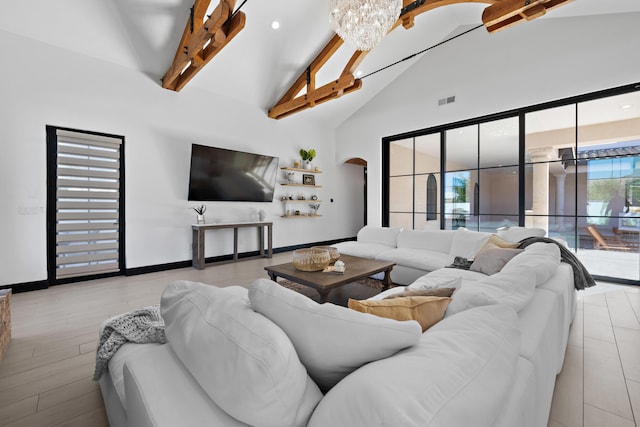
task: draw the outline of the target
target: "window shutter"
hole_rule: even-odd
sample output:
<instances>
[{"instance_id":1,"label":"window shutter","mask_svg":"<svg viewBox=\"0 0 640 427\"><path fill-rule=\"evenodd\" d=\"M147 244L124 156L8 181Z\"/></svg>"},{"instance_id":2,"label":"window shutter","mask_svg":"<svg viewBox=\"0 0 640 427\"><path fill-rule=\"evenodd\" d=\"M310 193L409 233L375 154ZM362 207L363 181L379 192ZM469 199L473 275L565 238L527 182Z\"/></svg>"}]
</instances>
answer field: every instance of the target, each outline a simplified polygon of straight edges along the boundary
<instances>
[{"instance_id":1,"label":"window shutter","mask_svg":"<svg viewBox=\"0 0 640 427\"><path fill-rule=\"evenodd\" d=\"M60 129L56 129L57 142L56 171L55 270L57 279L120 271L119 254L120 240L120 164L122 139Z\"/></svg>"}]
</instances>

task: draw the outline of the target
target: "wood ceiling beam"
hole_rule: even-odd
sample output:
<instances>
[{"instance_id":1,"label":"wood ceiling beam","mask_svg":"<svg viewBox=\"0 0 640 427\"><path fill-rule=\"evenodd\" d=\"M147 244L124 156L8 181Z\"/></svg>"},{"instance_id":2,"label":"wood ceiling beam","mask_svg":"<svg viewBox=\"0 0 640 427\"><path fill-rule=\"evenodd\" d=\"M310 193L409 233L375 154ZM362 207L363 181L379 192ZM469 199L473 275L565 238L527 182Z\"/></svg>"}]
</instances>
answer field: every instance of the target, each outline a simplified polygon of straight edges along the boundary
<instances>
[{"instance_id":1,"label":"wood ceiling beam","mask_svg":"<svg viewBox=\"0 0 640 427\"><path fill-rule=\"evenodd\" d=\"M355 51L346 65L338 79L320 88L315 89L315 76L320 69L343 44L342 38L334 34L328 43L305 70L300 75L278 102L268 112L268 117L276 119L280 119L359 89L362 87L362 81L353 77L358 67L369 52L365 51ZM574 0L403 0L403 8L404 12L389 32L400 26L406 29L413 27L416 16L433 9L444 6L463 3L483 3L490 5L484 9L482 16L483 23L488 32L494 32L516 24L525 20L531 20L544 15L547 11ZM306 94L297 96L306 85Z\"/></svg>"},{"instance_id":2,"label":"wood ceiling beam","mask_svg":"<svg viewBox=\"0 0 640 427\"><path fill-rule=\"evenodd\" d=\"M277 103L277 105L287 102L293 99L306 85L308 72L313 75L314 79L316 74L339 48L343 44L343 40L336 34L335 34L316 57L311 62L308 68L303 71L290 88Z\"/></svg>"},{"instance_id":3,"label":"wood ceiling beam","mask_svg":"<svg viewBox=\"0 0 640 427\"><path fill-rule=\"evenodd\" d=\"M492 33L512 26L525 20L529 21L546 14L546 11L570 2L574 0L500 0L484 9L482 16L482 21L488 32Z\"/></svg>"},{"instance_id":4,"label":"wood ceiling beam","mask_svg":"<svg viewBox=\"0 0 640 427\"><path fill-rule=\"evenodd\" d=\"M278 104L269 110L269 117L276 119L282 118L295 112L301 111L332 99L338 98L344 94L360 89L362 84L361 80L353 78L353 75L343 75L338 79L317 89L314 89L303 95Z\"/></svg>"},{"instance_id":5,"label":"wood ceiling beam","mask_svg":"<svg viewBox=\"0 0 640 427\"><path fill-rule=\"evenodd\" d=\"M236 0L220 0L217 6L205 21L205 14L210 4L210 0L196 0L189 16L172 64L162 79L162 86L170 90L179 91L220 51L245 27L246 17L244 13L239 12L232 16Z\"/></svg>"}]
</instances>

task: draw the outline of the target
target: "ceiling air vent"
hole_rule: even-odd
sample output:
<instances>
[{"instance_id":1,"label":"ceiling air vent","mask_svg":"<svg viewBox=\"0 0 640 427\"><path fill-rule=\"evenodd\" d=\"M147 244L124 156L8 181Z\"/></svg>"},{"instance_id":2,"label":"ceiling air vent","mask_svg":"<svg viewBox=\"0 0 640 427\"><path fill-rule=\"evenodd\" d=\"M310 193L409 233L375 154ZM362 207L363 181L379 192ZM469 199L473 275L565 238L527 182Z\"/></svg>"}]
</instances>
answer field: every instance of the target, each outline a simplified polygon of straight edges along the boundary
<instances>
[{"instance_id":1,"label":"ceiling air vent","mask_svg":"<svg viewBox=\"0 0 640 427\"><path fill-rule=\"evenodd\" d=\"M438 100L438 105L440 106L448 104L455 102L455 96L452 96L444 98Z\"/></svg>"}]
</instances>

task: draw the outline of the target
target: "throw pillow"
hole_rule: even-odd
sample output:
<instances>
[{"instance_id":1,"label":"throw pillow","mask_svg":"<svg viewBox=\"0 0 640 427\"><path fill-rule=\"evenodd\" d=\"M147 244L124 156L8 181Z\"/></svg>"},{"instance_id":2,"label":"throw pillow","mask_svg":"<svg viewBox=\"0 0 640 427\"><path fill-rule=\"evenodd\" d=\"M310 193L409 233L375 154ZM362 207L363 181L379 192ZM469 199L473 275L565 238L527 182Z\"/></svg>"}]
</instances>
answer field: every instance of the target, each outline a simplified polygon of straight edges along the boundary
<instances>
[{"instance_id":1,"label":"throw pillow","mask_svg":"<svg viewBox=\"0 0 640 427\"><path fill-rule=\"evenodd\" d=\"M502 248L511 248L515 249L519 247L519 242L510 242L503 239L499 237L495 234L492 234L487 241L479 251L479 252L488 247L494 246Z\"/></svg>"},{"instance_id":2,"label":"throw pillow","mask_svg":"<svg viewBox=\"0 0 640 427\"><path fill-rule=\"evenodd\" d=\"M488 275L492 275L499 272L511 259L523 251L522 249L503 248L492 245L488 245L485 249L478 252L469 270L480 272Z\"/></svg>"},{"instance_id":3,"label":"throw pillow","mask_svg":"<svg viewBox=\"0 0 640 427\"><path fill-rule=\"evenodd\" d=\"M272 281L265 279L258 279L249 286L249 297L251 305L256 312L261 313L283 329L293 344L299 357L310 375L322 390L326 392L343 378L366 363L391 356L400 350L416 344L422 335L420 325L415 321L401 322L361 313L329 303L319 304L303 295L283 287Z\"/></svg>"},{"instance_id":4,"label":"throw pillow","mask_svg":"<svg viewBox=\"0 0 640 427\"><path fill-rule=\"evenodd\" d=\"M454 288L437 288L433 289L424 289L426 290L418 289L410 289L397 293L387 296L382 299L389 299L401 297L422 296L450 297L456 289Z\"/></svg>"},{"instance_id":5,"label":"throw pillow","mask_svg":"<svg viewBox=\"0 0 640 427\"><path fill-rule=\"evenodd\" d=\"M161 300L161 312L166 325L166 335L174 352L211 400L227 413L243 423L256 426L296 426L306 425L309 417L322 397L322 393L310 378L300 361L290 340L280 328L250 307L246 289L240 287L220 288L195 282L179 281L171 284L164 291Z\"/></svg>"},{"instance_id":6,"label":"throw pillow","mask_svg":"<svg viewBox=\"0 0 640 427\"><path fill-rule=\"evenodd\" d=\"M397 298L381 300L359 300L349 299L348 305L351 309L365 313L369 313L381 317L398 320L415 320L420 323L423 332L435 324L442 319L451 298L447 297L425 296L411 296L409 297Z\"/></svg>"}]
</instances>

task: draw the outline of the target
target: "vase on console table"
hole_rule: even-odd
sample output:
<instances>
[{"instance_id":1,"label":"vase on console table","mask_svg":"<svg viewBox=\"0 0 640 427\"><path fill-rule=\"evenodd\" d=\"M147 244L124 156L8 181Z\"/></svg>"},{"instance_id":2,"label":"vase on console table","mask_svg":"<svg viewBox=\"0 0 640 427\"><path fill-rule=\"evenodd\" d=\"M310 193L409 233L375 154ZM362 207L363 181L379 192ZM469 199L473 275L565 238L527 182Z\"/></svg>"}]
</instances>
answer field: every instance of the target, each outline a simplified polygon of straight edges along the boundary
<instances>
[{"instance_id":1,"label":"vase on console table","mask_svg":"<svg viewBox=\"0 0 640 427\"><path fill-rule=\"evenodd\" d=\"M192 207L192 209L196 212L197 216L196 215L197 220L196 224L204 224L205 222L204 214L206 211L206 205L203 204L197 207Z\"/></svg>"}]
</instances>

